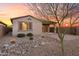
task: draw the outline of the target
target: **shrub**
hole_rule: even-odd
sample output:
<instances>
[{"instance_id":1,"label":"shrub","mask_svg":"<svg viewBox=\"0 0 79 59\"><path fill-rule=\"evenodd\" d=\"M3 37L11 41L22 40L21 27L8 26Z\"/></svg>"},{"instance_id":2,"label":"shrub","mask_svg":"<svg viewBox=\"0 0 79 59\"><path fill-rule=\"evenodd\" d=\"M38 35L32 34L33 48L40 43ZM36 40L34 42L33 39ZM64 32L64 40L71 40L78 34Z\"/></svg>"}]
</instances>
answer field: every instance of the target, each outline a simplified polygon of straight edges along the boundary
<instances>
[{"instance_id":1,"label":"shrub","mask_svg":"<svg viewBox=\"0 0 79 59\"><path fill-rule=\"evenodd\" d=\"M18 34L17 37L25 37L25 34Z\"/></svg>"},{"instance_id":2,"label":"shrub","mask_svg":"<svg viewBox=\"0 0 79 59\"><path fill-rule=\"evenodd\" d=\"M33 40L33 37L28 38L31 40Z\"/></svg>"},{"instance_id":3,"label":"shrub","mask_svg":"<svg viewBox=\"0 0 79 59\"><path fill-rule=\"evenodd\" d=\"M17 42L15 40L10 40L12 41L9 43L14 44Z\"/></svg>"},{"instance_id":4,"label":"shrub","mask_svg":"<svg viewBox=\"0 0 79 59\"><path fill-rule=\"evenodd\" d=\"M27 35L29 38L29 40L33 40L33 36L32 38L33 34L32 33L28 33Z\"/></svg>"},{"instance_id":5,"label":"shrub","mask_svg":"<svg viewBox=\"0 0 79 59\"><path fill-rule=\"evenodd\" d=\"M34 35L32 33L28 33L27 35L28 37L32 37Z\"/></svg>"},{"instance_id":6,"label":"shrub","mask_svg":"<svg viewBox=\"0 0 79 59\"><path fill-rule=\"evenodd\" d=\"M40 37L44 38L46 37L42 36Z\"/></svg>"}]
</instances>

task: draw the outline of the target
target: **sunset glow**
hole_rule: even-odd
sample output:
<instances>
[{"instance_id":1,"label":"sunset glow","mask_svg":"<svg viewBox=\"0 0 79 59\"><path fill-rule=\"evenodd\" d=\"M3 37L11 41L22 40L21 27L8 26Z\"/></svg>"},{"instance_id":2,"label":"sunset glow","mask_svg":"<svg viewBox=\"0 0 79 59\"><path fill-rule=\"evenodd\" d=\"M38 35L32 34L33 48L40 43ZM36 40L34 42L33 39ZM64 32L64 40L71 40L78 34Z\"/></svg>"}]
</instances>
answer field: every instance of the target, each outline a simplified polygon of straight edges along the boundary
<instances>
[{"instance_id":1,"label":"sunset glow","mask_svg":"<svg viewBox=\"0 0 79 59\"><path fill-rule=\"evenodd\" d=\"M32 15L33 13L29 10L27 6L24 6L24 4L0 4L0 21L1 21L8 25L8 26L12 25L10 19L11 18L22 16L27 15Z\"/></svg>"},{"instance_id":2,"label":"sunset glow","mask_svg":"<svg viewBox=\"0 0 79 59\"><path fill-rule=\"evenodd\" d=\"M23 3L12 3L14 4L10 3L9 4L7 3L4 4L3 2L1 5L0 3L0 21L1 21L8 25L8 26L12 25L12 24L10 20L12 18L21 16L30 15L35 16L35 12L34 14L35 11L30 9L30 8L26 3L26 5ZM56 21L55 20L53 17L50 17L50 20ZM68 18L65 22L65 23L69 23L69 19ZM67 24L63 25L66 26L70 26ZM78 25L79 24L75 25L78 26Z\"/></svg>"},{"instance_id":3,"label":"sunset glow","mask_svg":"<svg viewBox=\"0 0 79 59\"><path fill-rule=\"evenodd\" d=\"M0 16L13 18L14 17L25 15L31 14L32 13L28 11L31 11L27 8L28 7L23 5L25 4L0 4Z\"/></svg>"}]
</instances>

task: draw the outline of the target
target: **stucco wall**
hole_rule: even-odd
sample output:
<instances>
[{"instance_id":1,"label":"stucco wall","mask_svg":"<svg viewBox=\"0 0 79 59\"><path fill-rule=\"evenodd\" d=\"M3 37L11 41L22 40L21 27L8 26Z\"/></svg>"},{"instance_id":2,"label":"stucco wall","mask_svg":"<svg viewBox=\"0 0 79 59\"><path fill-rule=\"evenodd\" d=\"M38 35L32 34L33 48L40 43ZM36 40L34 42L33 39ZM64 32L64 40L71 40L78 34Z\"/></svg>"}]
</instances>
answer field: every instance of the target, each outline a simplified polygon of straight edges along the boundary
<instances>
[{"instance_id":1,"label":"stucco wall","mask_svg":"<svg viewBox=\"0 0 79 59\"><path fill-rule=\"evenodd\" d=\"M25 18L21 18L14 20L13 21L13 33L12 31L13 36L15 36L19 33L23 33L26 34L30 32L32 32L35 36L37 34L41 34L42 32L42 23L39 21L31 17L24 17ZM20 21L32 22L32 30L30 31L22 32L24 31L19 31L19 22L22 22ZM28 18L32 19L30 20L28 20Z\"/></svg>"}]
</instances>

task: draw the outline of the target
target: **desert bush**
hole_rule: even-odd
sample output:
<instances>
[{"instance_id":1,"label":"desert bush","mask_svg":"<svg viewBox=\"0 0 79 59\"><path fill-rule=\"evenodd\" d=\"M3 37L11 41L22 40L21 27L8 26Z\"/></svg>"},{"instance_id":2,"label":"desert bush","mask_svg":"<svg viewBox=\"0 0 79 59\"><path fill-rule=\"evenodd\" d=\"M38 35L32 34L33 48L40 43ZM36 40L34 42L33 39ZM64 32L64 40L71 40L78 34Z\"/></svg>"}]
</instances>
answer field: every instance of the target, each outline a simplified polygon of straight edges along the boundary
<instances>
[{"instance_id":1,"label":"desert bush","mask_svg":"<svg viewBox=\"0 0 79 59\"><path fill-rule=\"evenodd\" d=\"M45 36L40 36L43 38L45 38Z\"/></svg>"},{"instance_id":2,"label":"desert bush","mask_svg":"<svg viewBox=\"0 0 79 59\"><path fill-rule=\"evenodd\" d=\"M15 44L17 42L15 40L11 40L10 42L11 44Z\"/></svg>"},{"instance_id":3,"label":"desert bush","mask_svg":"<svg viewBox=\"0 0 79 59\"><path fill-rule=\"evenodd\" d=\"M32 33L28 33L27 35L28 37L32 37L34 35Z\"/></svg>"},{"instance_id":4,"label":"desert bush","mask_svg":"<svg viewBox=\"0 0 79 59\"><path fill-rule=\"evenodd\" d=\"M25 34L21 33L22 34L18 34L17 37L25 37Z\"/></svg>"},{"instance_id":5,"label":"desert bush","mask_svg":"<svg viewBox=\"0 0 79 59\"><path fill-rule=\"evenodd\" d=\"M33 40L33 37L30 37L29 40Z\"/></svg>"},{"instance_id":6,"label":"desert bush","mask_svg":"<svg viewBox=\"0 0 79 59\"><path fill-rule=\"evenodd\" d=\"M29 40L33 40L33 34L32 33L28 33L27 35L29 38Z\"/></svg>"}]
</instances>

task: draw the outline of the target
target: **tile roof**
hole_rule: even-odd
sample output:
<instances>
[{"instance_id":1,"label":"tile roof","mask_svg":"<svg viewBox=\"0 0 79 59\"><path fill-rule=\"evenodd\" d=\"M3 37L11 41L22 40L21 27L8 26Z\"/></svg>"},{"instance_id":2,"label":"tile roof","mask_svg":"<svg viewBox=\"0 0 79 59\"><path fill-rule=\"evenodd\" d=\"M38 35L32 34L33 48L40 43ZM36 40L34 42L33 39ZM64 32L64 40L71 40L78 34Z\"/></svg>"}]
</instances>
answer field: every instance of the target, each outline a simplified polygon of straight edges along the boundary
<instances>
[{"instance_id":1,"label":"tile roof","mask_svg":"<svg viewBox=\"0 0 79 59\"><path fill-rule=\"evenodd\" d=\"M52 21L41 19L39 19L35 17L30 15L25 15L27 16L23 16L12 18L11 17L11 22L14 22L12 21L20 18L31 17L37 20L43 22L41 23L45 25L50 24L55 24L57 23Z\"/></svg>"}]
</instances>

